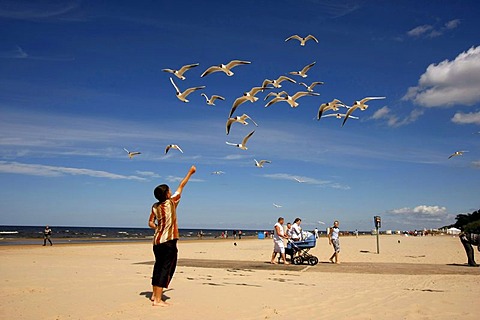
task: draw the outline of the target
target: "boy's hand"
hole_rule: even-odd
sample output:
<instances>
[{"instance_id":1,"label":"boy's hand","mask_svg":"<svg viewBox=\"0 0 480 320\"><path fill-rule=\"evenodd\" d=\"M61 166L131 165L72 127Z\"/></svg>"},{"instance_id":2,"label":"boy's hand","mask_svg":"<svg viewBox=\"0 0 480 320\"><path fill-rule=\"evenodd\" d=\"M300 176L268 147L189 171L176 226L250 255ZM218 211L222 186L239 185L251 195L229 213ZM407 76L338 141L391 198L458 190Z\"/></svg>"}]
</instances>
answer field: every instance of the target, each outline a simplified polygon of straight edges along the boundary
<instances>
[{"instance_id":1,"label":"boy's hand","mask_svg":"<svg viewBox=\"0 0 480 320\"><path fill-rule=\"evenodd\" d=\"M192 165L189 171L192 175L193 174L196 172L196 167L193 165Z\"/></svg>"}]
</instances>

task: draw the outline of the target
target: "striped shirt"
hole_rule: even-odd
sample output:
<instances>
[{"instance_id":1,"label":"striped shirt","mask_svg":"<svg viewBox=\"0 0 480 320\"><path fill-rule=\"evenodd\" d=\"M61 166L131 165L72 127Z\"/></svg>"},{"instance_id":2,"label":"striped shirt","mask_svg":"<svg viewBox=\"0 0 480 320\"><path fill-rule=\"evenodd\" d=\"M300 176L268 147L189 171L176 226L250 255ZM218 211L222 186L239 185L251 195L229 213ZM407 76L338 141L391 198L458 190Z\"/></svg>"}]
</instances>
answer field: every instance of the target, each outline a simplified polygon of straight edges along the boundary
<instances>
[{"instance_id":1,"label":"striped shirt","mask_svg":"<svg viewBox=\"0 0 480 320\"><path fill-rule=\"evenodd\" d=\"M157 224L153 240L153 244L156 245L164 243L171 240L178 239L179 235L177 220L176 209L179 203L181 196L179 193L176 193L168 199L162 203L155 203L152 207L150 216L149 221Z\"/></svg>"}]
</instances>

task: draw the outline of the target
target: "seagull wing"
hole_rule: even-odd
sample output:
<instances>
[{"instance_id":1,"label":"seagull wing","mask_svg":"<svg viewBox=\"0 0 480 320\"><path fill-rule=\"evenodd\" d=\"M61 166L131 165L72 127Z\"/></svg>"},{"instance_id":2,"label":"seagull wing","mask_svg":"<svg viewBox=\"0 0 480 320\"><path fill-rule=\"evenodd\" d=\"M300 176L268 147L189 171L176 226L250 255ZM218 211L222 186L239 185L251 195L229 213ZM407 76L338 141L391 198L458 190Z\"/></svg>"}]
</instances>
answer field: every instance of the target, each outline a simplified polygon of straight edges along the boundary
<instances>
[{"instance_id":1,"label":"seagull wing","mask_svg":"<svg viewBox=\"0 0 480 320\"><path fill-rule=\"evenodd\" d=\"M195 87L186 89L183 93L184 97L186 97L193 92L197 90L200 90L205 88L205 86L201 86L199 87Z\"/></svg>"},{"instance_id":2,"label":"seagull wing","mask_svg":"<svg viewBox=\"0 0 480 320\"><path fill-rule=\"evenodd\" d=\"M183 73L190 69L195 67L199 65L199 63L194 63L196 64L191 64L182 66L178 71L179 76L180 75L183 75Z\"/></svg>"},{"instance_id":3,"label":"seagull wing","mask_svg":"<svg viewBox=\"0 0 480 320\"><path fill-rule=\"evenodd\" d=\"M305 41L309 41L307 40L312 39L317 43L319 42L317 38L312 35L308 35L305 39Z\"/></svg>"},{"instance_id":4,"label":"seagull wing","mask_svg":"<svg viewBox=\"0 0 480 320\"><path fill-rule=\"evenodd\" d=\"M363 104L371 100L377 100L384 99L387 97L366 97L359 101L361 105L362 104Z\"/></svg>"},{"instance_id":5,"label":"seagull wing","mask_svg":"<svg viewBox=\"0 0 480 320\"><path fill-rule=\"evenodd\" d=\"M211 66L213 67L209 67L208 69L204 71L200 77L204 77L212 73L222 71L222 70L223 69L218 66Z\"/></svg>"},{"instance_id":6,"label":"seagull wing","mask_svg":"<svg viewBox=\"0 0 480 320\"><path fill-rule=\"evenodd\" d=\"M277 83L280 83L284 81L288 81L292 83L296 83L296 81L295 80L290 78L286 76L281 76L277 79Z\"/></svg>"},{"instance_id":7,"label":"seagull wing","mask_svg":"<svg viewBox=\"0 0 480 320\"><path fill-rule=\"evenodd\" d=\"M315 94L308 92L304 92L300 91L296 93L292 96L292 100L294 100L294 101L299 98L307 95L318 95L320 94Z\"/></svg>"},{"instance_id":8,"label":"seagull wing","mask_svg":"<svg viewBox=\"0 0 480 320\"><path fill-rule=\"evenodd\" d=\"M317 85L323 85L324 83L325 82L317 81L315 82L313 82L310 86L311 90L312 89Z\"/></svg>"},{"instance_id":9,"label":"seagull wing","mask_svg":"<svg viewBox=\"0 0 480 320\"><path fill-rule=\"evenodd\" d=\"M162 71L170 73L175 73L175 70L170 69L166 68L167 69L162 69Z\"/></svg>"},{"instance_id":10,"label":"seagull wing","mask_svg":"<svg viewBox=\"0 0 480 320\"><path fill-rule=\"evenodd\" d=\"M234 118L229 118L226 123L226 135L228 135L229 134L232 123L234 123L236 119Z\"/></svg>"},{"instance_id":11,"label":"seagull wing","mask_svg":"<svg viewBox=\"0 0 480 320\"><path fill-rule=\"evenodd\" d=\"M241 65L249 64L252 62L246 61L237 60L233 60L229 62L226 66L227 69L230 69L236 66Z\"/></svg>"},{"instance_id":12,"label":"seagull wing","mask_svg":"<svg viewBox=\"0 0 480 320\"><path fill-rule=\"evenodd\" d=\"M358 106L354 106L349 109L348 110L342 123L342 128L346 122L349 118L350 116L353 112L354 111L358 108Z\"/></svg>"},{"instance_id":13,"label":"seagull wing","mask_svg":"<svg viewBox=\"0 0 480 320\"><path fill-rule=\"evenodd\" d=\"M175 145L175 148L182 153L183 153L183 150L177 145Z\"/></svg>"},{"instance_id":14,"label":"seagull wing","mask_svg":"<svg viewBox=\"0 0 480 320\"><path fill-rule=\"evenodd\" d=\"M208 99L209 100L207 95L205 93L201 93L201 96L205 97L205 98L207 101L208 103Z\"/></svg>"},{"instance_id":15,"label":"seagull wing","mask_svg":"<svg viewBox=\"0 0 480 320\"><path fill-rule=\"evenodd\" d=\"M273 83L273 81L269 79L265 79L262 84L262 87L266 87L268 85Z\"/></svg>"},{"instance_id":16,"label":"seagull wing","mask_svg":"<svg viewBox=\"0 0 480 320\"><path fill-rule=\"evenodd\" d=\"M236 146L238 146L238 144L234 143L226 142L227 145Z\"/></svg>"},{"instance_id":17,"label":"seagull wing","mask_svg":"<svg viewBox=\"0 0 480 320\"><path fill-rule=\"evenodd\" d=\"M293 35L289 37L286 39L285 38L285 42L286 42L292 39L296 39L300 41L301 41L304 39L302 38L298 35L294 34L296 35Z\"/></svg>"},{"instance_id":18,"label":"seagull wing","mask_svg":"<svg viewBox=\"0 0 480 320\"><path fill-rule=\"evenodd\" d=\"M301 73L305 73L304 74L313 67L316 63L317 62L314 62L304 67L301 71Z\"/></svg>"},{"instance_id":19,"label":"seagull wing","mask_svg":"<svg viewBox=\"0 0 480 320\"><path fill-rule=\"evenodd\" d=\"M125 148L123 148L124 151L128 153L131 153Z\"/></svg>"},{"instance_id":20,"label":"seagull wing","mask_svg":"<svg viewBox=\"0 0 480 320\"><path fill-rule=\"evenodd\" d=\"M261 91L262 92L266 89L268 88L261 86L263 87L255 87L251 88L251 91L250 89L249 93L251 96L255 96L257 93Z\"/></svg>"},{"instance_id":21,"label":"seagull wing","mask_svg":"<svg viewBox=\"0 0 480 320\"><path fill-rule=\"evenodd\" d=\"M317 120L320 120L322 117L323 112L327 111L332 109L332 107L325 103L321 105L318 111L317 118Z\"/></svg>"},{"instance_id":22,"label":"seagull wing","mask_svg":"<svg viewBox=\"0 0 480 320\"><path fill-rule=\"evenodd\" d=\"M253 130L253 131L248 134L248 135L244 137L242 141L242 145L245 146L252 135L254 134L255 130Z\"/></svg>"},{"instance_id":23,"label":"seagull wing","mask_svg":"<svg viewBox=\"0 0 480 320\"><path fill-rule=\"evenodd\" d=\"M216 100L217 99L221 100L225 100L225 98L221 96L217 95L212 95L211 100L212 102Z\"/></svg>"},{"instance_id":24,"label":"seagull wing","mask_svg":"<svg viewBox=\"0 0 480 320\"><path fill-rule=\"evenodd\" d=\"M258 125L251 117L246 114L244 114L241 116L249 119L250 119L254 125L258 127Z\"/></svg>"},{"instance_id":25,"label":"seagull wing","mask_svg":"<svg viewBox=\"0 0 480 320\"><path fill-rule=\"evenodd\" d=\"M179 89L171 77L170 76L170 80L175 89L177 94L180 94L181 93Z\"/></svg>"},{"instance_id":26,"label":"seagull wing","mask_svg":"<svg viewBox=\"0 0 480 320\"><path fill-rule=\"evenodd\" d=\"M264 101L266 101L269 97L274 96L278 96L278 93L274 92L270 92L264 97Z\"/></svg>"},{"instance_id":27,"label":"seagull wing","mask_svg":"<svg viewBox=\"0 0 480 320\"><path fill-rule=\"evenodd\" d=\"M166 155L172 146L170 145L168 145L165 150L165 153Z\"/></svg>"},{"instance_id":28,"label":"seagull wing","mask_svg":"<svg viewBox=\"0 0 480 320\"><path fill-rule=\"evenodd\" d=\"M287 101L287 99L283 97L277 97L273 99L268 102L265 106L266 107L268 107L273 104L281 101Z\"/></svg>"},{"instance_id":29,"label":"seagull wing","mask_svg":"<svg viewBox=\"0 0 480 320\"><path fill-rule=\"evenodd\" d=\"M245 98L247 97L243 96L236 99L233 104L230 112L229 117L232 117L233 113L235 112L236 108L248 100Z\"/></svg>"}]
</instances>

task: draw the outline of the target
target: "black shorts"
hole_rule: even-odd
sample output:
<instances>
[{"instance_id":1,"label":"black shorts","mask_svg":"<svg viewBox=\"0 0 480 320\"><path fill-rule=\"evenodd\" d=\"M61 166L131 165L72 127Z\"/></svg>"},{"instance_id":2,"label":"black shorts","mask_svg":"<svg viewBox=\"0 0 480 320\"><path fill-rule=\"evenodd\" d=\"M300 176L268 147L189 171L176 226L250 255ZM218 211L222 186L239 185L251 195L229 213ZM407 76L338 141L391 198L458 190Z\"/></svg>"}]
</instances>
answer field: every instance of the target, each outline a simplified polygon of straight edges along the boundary
<instances>
[{"instance_id":1,"label":"black shorts","mask_svg":"<svg viewBox=\"0 0 480 320\"><path fill-rule=\"evenodd\" d=\"M155 257L155 262L153 272L151 285L166 288L167 288L174 274L176 268L178 252L177 245L177 239L171 240L164 243L153 246L153 250Z\"/></svg>"}]
</instances>

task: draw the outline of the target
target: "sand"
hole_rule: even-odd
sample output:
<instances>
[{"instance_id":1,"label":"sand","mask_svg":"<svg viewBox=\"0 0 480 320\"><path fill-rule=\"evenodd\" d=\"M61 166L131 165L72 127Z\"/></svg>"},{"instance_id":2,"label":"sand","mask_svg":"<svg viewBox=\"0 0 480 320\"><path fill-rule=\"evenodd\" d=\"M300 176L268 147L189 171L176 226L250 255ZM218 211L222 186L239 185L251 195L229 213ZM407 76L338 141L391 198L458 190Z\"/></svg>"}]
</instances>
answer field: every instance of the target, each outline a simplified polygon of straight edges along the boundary
<instances>
[{"instance_id":1,"label":"sand","mask_svg":"<svg viewBox=\"0 0 480 320\"><path fill-rule=\"evenodd\" d=\"M289 318L328 319L477 319L480 312L478 301L480 294L480 268L465 267L466 255L458 238L447 236L411 237L381 236L380 254L376 254L375 238L370 236L341 238L341 265L327 263L332 250L326 238L321 238L312 252L321 260L317 266L289 266L268 264L272 247L272 240L242 239L234 247L233 240L201 240L179 243L179 267L170 287L165 293L170 307L152 307L148 299L151 293L150 279L153 259L150 243L55 245L51 247L33 246L0 246L0 319L188 319L194 318L213 319L282 319ZM480 263L480 255L475 248L476 261Z\"/></svg>"}]
</instances>

